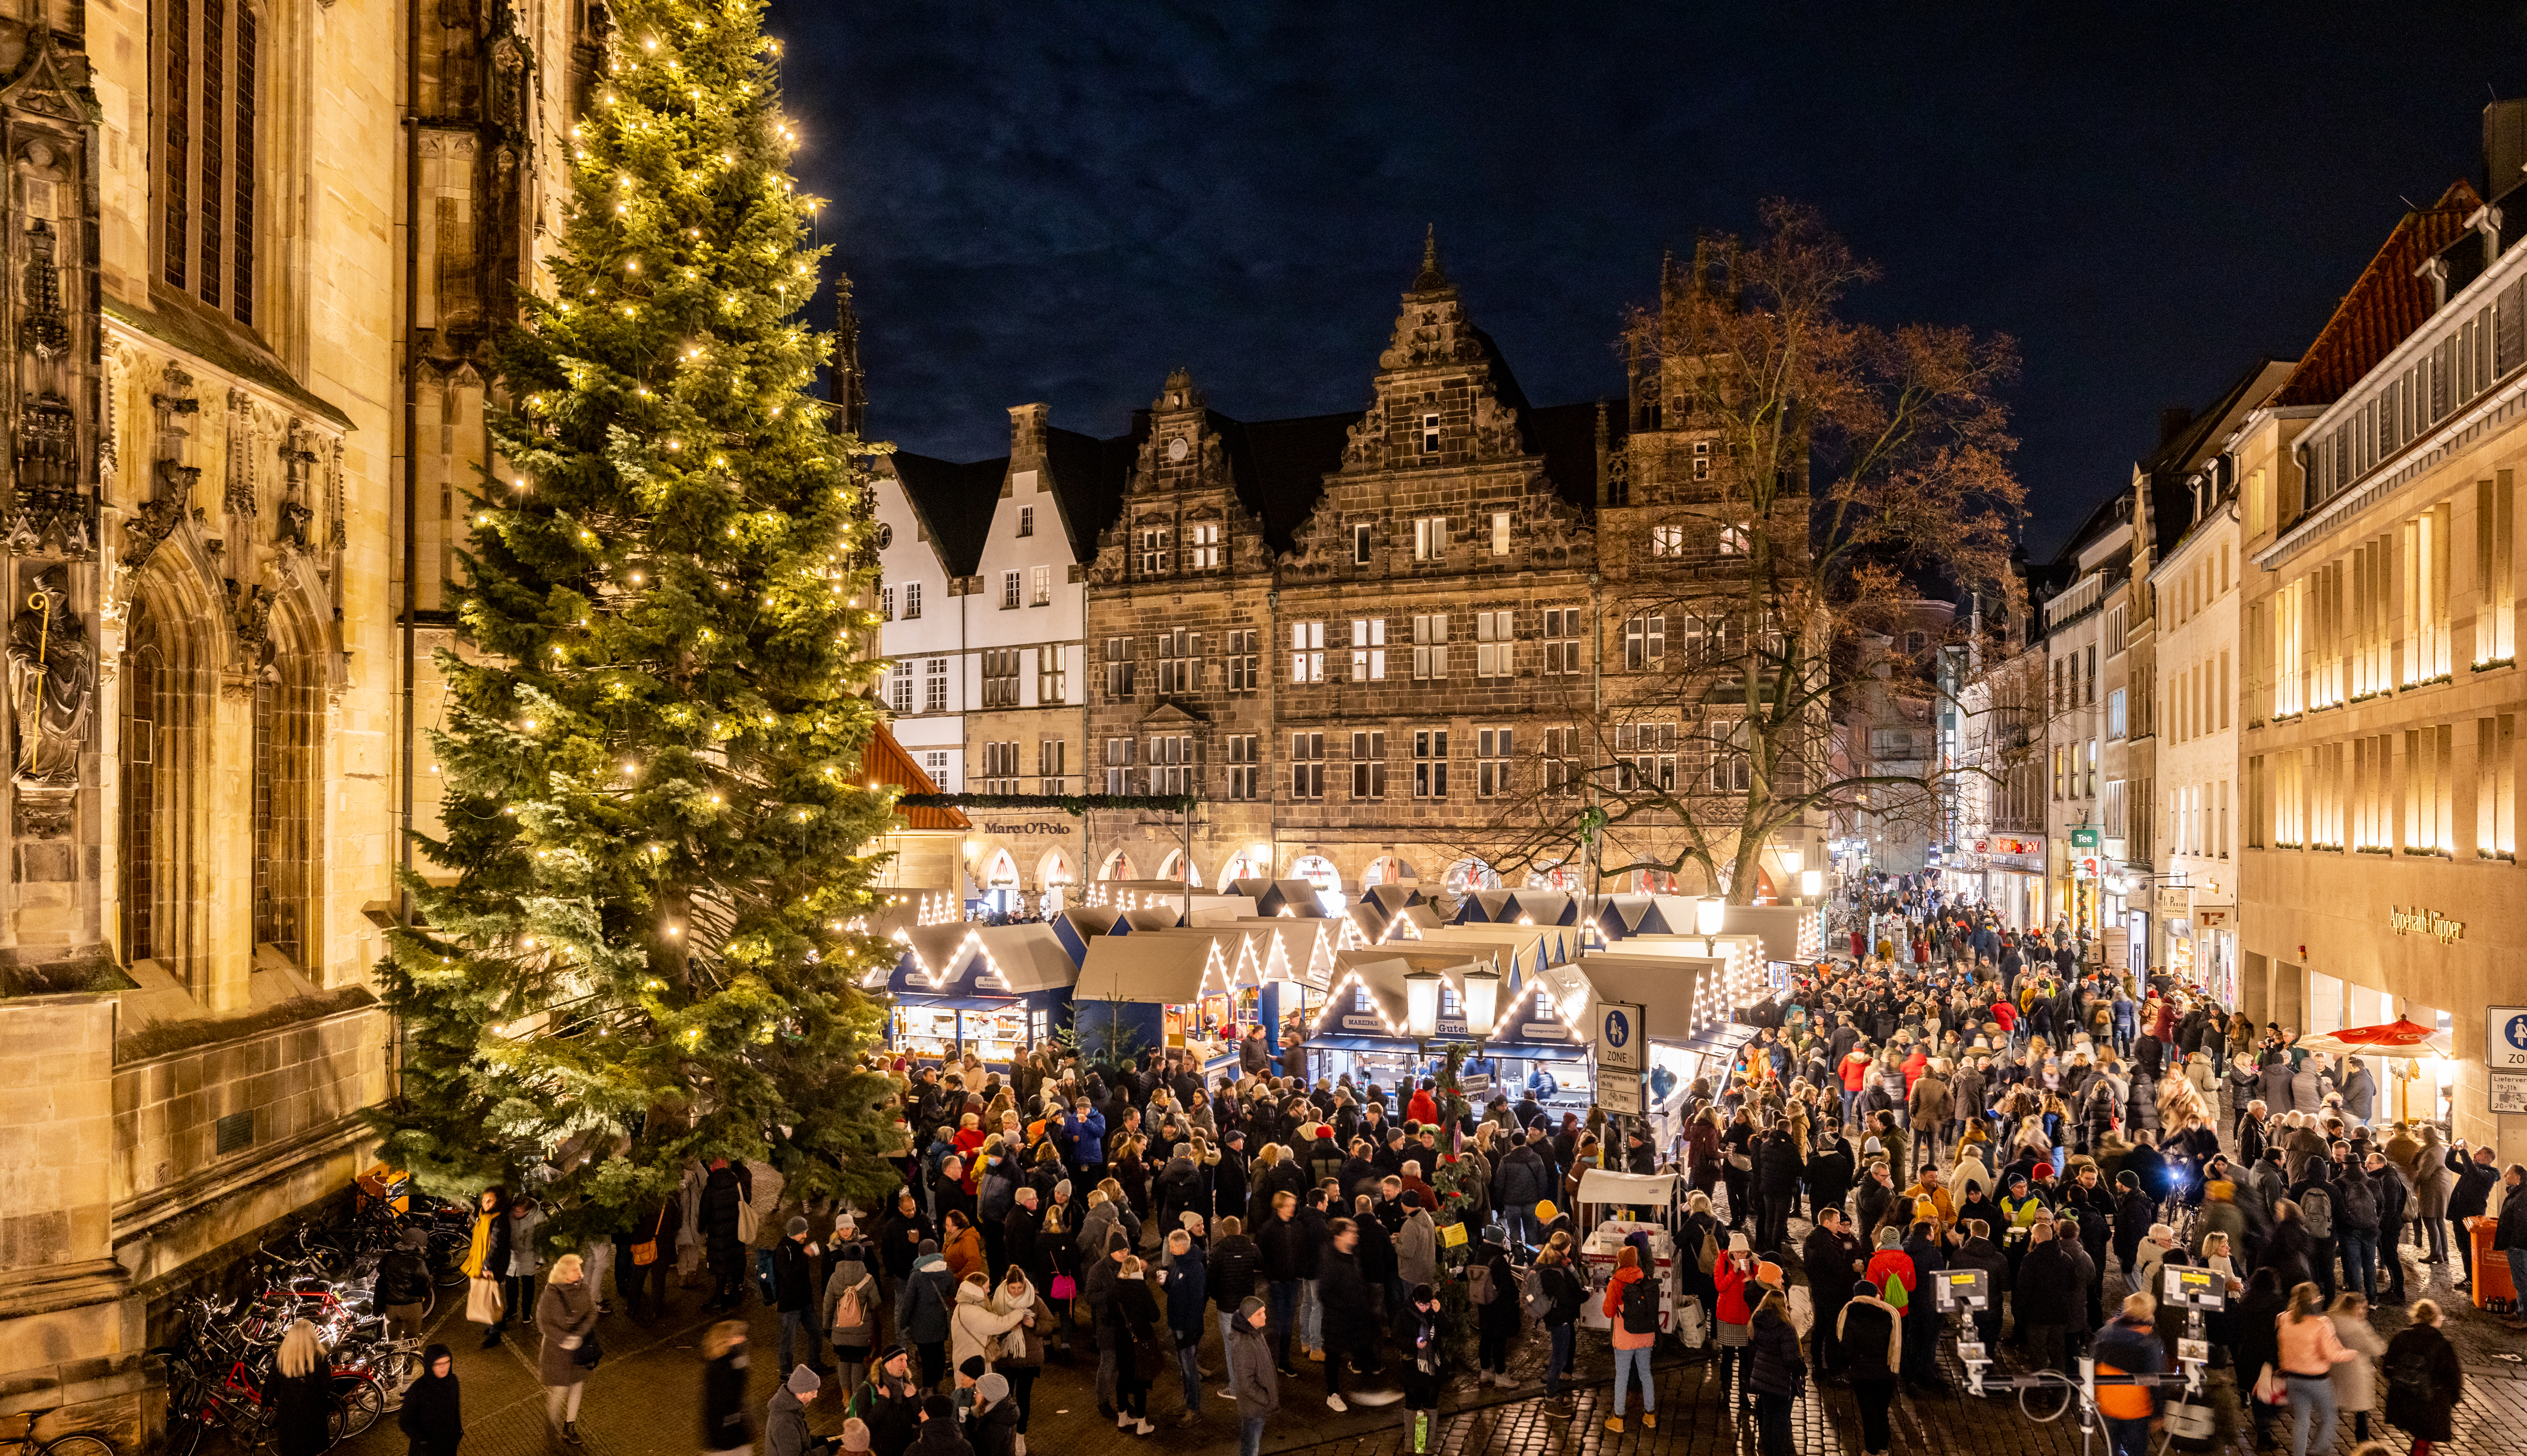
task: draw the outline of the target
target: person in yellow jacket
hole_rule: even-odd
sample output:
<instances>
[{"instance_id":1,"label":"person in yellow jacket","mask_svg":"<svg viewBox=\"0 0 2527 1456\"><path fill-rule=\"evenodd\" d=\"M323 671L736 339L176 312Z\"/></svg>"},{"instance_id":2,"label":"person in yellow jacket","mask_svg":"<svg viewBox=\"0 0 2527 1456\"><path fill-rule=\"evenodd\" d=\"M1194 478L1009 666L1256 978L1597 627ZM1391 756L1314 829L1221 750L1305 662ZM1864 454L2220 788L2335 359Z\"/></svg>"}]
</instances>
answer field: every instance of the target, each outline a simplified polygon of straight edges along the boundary
<instances>
[{"instance_id":1,"label":"person in yellow jacket","mask_svg":"<svg viewBox=\"0 0 2527 1456\"><path fill-rule=\"evenodd\" d=\"M510 1225L507 1195L503 1186L495 1185L484 1190L478 1199L478 1214L462 1269L469 1279L489 1277L498 1281L505 1294L510 1264ZM498 1318L489 1326L482 1342L485 1349L498 1344L511 1312L503 1301Z\"/></svg>"},{"instance_id":2,"label":"person in yellow jacket","mask_svg":"<svg viewBox=\"0 0 2527 1456\"><path fill-rule=\"evenodd\" d=\"M1927 1166L1920 1170L1919 1180L1904 1190L1900 1196L1912 1202L1916 1221L1923 1217L1923 1210L1930 1209L1935 1224L1934 1235L1942 1244L1946 1243L1957 1217L1953 1192L1944 1185L1938 1168Z\"/></svg>"}]
</instances>

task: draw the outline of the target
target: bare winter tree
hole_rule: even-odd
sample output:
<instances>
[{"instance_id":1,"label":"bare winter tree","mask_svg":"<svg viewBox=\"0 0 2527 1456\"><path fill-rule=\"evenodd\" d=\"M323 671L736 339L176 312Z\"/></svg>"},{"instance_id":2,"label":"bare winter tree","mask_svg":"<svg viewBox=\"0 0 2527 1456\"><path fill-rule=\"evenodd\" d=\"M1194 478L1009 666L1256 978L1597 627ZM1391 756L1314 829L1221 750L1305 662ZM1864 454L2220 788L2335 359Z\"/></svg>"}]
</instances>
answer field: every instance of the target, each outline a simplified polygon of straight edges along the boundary
<instances>
[{"instance_id":1,"label":"bare winter tree","mask_svg":"<svg viewBox=\"0 0 2527 1456\"><path fill-rule=\"evenodd\" d=\"M2015 445L1996 390L2013 376L2017 352L2008 338L1924 324L1883 330L1846 316L1846 294L1878 274L1808 208L1778 200L1765 206L1759 237L1706 240L1688 272L1670 268L1657 307L1638 312L1626 333L1633 373L1628 439L1613 464L1598 516L1604 573L1593 673L1562 677L1569 726L1546 731L1478 851L1512 881L1593 858L1597 884L1641 870L1721 887L1738 904L1757 894L1759 857L1779 835L1817 830L1835 814L1936 823L1951 808L1960 776L2004 775L2009 765L1986 754L1968 764L1939 754L1934 728L1944 705L1990 710L1991 687L1974 683L1987 613L1954 607L1960 598L2019 613L2023 590L2009 564L2025 492L2008 464Z\"/></svg>"}]
</instances>

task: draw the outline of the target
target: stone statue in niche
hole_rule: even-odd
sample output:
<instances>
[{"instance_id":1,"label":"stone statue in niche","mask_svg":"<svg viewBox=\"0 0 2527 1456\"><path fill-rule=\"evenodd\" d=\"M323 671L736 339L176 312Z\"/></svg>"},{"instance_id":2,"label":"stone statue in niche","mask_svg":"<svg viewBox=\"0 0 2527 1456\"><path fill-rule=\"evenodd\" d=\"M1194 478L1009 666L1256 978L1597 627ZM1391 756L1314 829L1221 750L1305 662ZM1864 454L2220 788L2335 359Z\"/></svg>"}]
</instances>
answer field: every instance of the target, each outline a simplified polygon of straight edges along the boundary
<instances>
[{"instance_id":1,"label":"stone statue in niche","mask_svg":"<svg viewBox=\"0 0 2527 1456\"><path fill-rule=\"evenodd\" d=\"M11 706L16 734L15 780L22 786L64 788L76 787L95 695L95 659L81 620L71 605L67 568L57 564L40 568L28 580L29 592L21 610L13 616L7 648Z\"/></svg>"}]
</instances>

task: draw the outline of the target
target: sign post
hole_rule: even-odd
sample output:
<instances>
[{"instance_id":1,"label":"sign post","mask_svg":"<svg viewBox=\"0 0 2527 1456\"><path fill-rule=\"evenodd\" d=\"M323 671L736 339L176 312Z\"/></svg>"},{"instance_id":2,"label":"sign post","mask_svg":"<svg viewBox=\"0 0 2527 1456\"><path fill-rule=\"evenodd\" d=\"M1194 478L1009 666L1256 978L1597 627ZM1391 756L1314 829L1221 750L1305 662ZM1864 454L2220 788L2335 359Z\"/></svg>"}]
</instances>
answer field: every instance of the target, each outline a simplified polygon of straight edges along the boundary
<instances>
[{"instance_id":1,"label":"sign post","mask_svg":"<svg viewBox=\"0 0 2527 1456\"><path fill-rule=\"evenodd\" d=\"M1645 1067L1647 1038L1644 1008L1636 1004L1604 1002L1598 1008L1595 1031L1596 1100L1611 1115L1638 1117L1644 1112L1642 1077Z\"/></svg>"},{"instance_id":2,"label":"sign post","mask_svg":"<svg viewBox=\"0 0 2527 1456\"><path fill-rule=\"evenodd\" d=\"M2492 1070L2527 1071L2527 1006L2493 1006L2487 1008L2486 1044L2486 1063Z\"/></svg>"},{"instance_id":3,"label":"sign post","mask_svg":"<svg viewBox=\"0 0 2527 1456\"><path fill-rule=\"evenodd\" d=\"M1646 1040L1643 1008L1637 1004L1600 1003L1596 1032L1596 1053L1601 1069L1639 1073L1646 1069L1644 1061Z\"/></svg>"}]
</instances>

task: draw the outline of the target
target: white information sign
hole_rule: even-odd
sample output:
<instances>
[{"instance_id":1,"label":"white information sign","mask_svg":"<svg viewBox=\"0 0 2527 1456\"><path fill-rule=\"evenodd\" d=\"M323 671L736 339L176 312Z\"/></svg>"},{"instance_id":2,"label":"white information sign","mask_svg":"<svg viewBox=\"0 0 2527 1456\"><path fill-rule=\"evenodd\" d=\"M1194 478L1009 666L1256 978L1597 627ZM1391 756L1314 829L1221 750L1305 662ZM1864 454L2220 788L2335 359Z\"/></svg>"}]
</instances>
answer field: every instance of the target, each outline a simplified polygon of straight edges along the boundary
<instances>
[{"instance_id":1,"label":"white information sign","mask_svg":"<svg viewBox=\"0 0 2527 1456\"><path fill-rule=\"evenodd\" d=\"M1620 1072L1600 1075L1595 1101L1608 1114L1637 1117L1643 1115L1644 1099L1642 1080L1638 1073Z\"/></svg>"},{"instance_id":2,"label":"white information sign","mask_svg":"<svg viewBox=\"0 0 2527 1456\"><path fill-rule=\"evenodd\" d=\"M2527 1071L2527 1006L2494 1006L2487 1008L2486 1060L2490 1068Z\"/></svg>"},{"instance_id":3,"label":"white information sign","mask_svg":"<svg viewBox=\"0 0 2527 1456\"><path fill-rule=\"evenodd\" d=\"M1637 1073L1644 1071L1646 1041L1643 1009L1640 1005L1608 1002L1600 1005L1596 1033L1598 1065L1602 1070Z\"/></svg>"}]
</instances>

